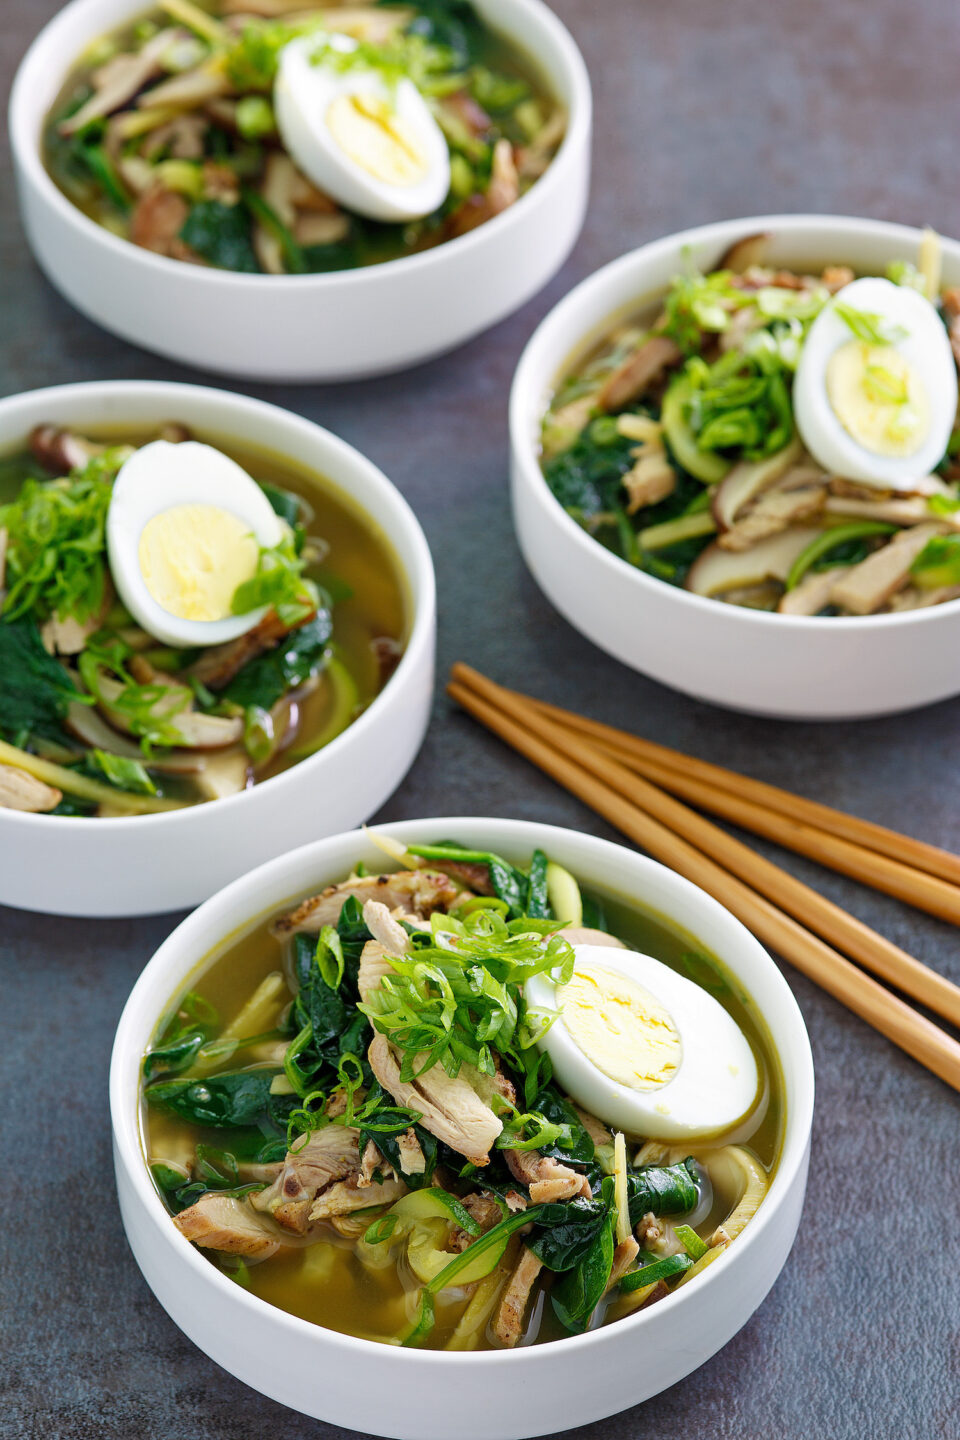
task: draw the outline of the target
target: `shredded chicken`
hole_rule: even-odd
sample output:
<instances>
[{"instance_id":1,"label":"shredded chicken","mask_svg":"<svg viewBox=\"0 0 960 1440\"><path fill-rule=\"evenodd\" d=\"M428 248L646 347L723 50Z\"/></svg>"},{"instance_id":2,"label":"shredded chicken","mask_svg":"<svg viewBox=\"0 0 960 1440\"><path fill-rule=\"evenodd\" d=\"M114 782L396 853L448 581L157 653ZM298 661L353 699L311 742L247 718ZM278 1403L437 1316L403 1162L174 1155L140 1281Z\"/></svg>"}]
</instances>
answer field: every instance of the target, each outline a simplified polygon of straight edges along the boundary
<instances>
[{"instance_id":1,"label":"shredded chicken","mask_svg":"<svg viewBox=\"0 0 960 1440\"><path fill-rule=\"evenodd\" d=\"M319 1193L349 1175L358 1176L360 1169L359 1132L352 1127L330 1124L310 1133L305 1143L296 1142L285 1158L283 1169L269 1188L252 1197L252 1203L257 1210L268 1213L283 1227L300 1234L306 1231L311 1209Z\"/></svg>"},{"instance_id":2,"label":"shredded chicken","mask_svg":"<svg viewBox=\"0 0 960 1440\"><path fill-rule=\"evenodd\" d=\"M551 1157L545 1156L538 1151L520 1151L508 1149L503 1152L508 1166L514 1177L528 1188L532 1203L551 1203L569 1199L578 1194L589 1197L591 1193L588 1178Z\"/></svg>"},{"instance_id":3,"label":"shredded chicken","mask_svg":"<svg viewBox=\"0 0 960 1440\"><path fill-rule=\"evenodd\" d=\"M488 1164L490 1149L502 1131L502 1122L482 1100L467 1079L465 1066L457 1077L450 1077L441 1065L434 1065L411 1081L401 1081L399 1059L384 1035L375 1034L368 1051L368 1058L376 1078L400 1106L405 1106L420 1112L423 1126L474 1164L480 1166ZM423 1057L416 1057L415 1066L423 1061Z\"/></svg>"},{"instance_id":4,"label":"shredded chicken","mask_svg":"<svg viewBox=\"0 0 960 1440\"><path fill-rule=\"evenodd\" d=\"M791 525L805 520L821 511L827 498L827 491L822 472L801 468L787 473L783 479L761 494L736 520L732 527L719 535L717 543L722 549L739 552L748 550L761 541L785 530Z\"/></svg>"},{"instance_id":5,"label":"shredded chicken","mask_svg":"<svg viewBox=\"0 0 960 1440\"><path fill-rule=\"evenodd\" d=\"M363 906L364 921L374 938L388 953L399 956L407 953L412 949L409 934L381 901L368 899Z\"/></svg>"},{"instance_id":6,"label":"shredded chicken","mask_svg":"<svg viewBox=\"0 0 960 1440\"><path fill-rule=\"evenodd\" d=\"M607 411L616 411L627 406L647 392L655 382L661 379L669 367L676 365L682 358L682 353L673 341L664 336L654 335L645 340L605 381L596 398L597 408Z\"/></svg>"},{"instance_id":7,"label":"shredded chicken","mask_svg":"<svg viewBox=\"0 0 960 1440\"><path fill-rule=\"evenodd\" d=\"M651 1212L646 1212L635 1227L635 1233L642 1247L662 1257L683 1252L685 1248L677 1237L672 1223L662 1217L657 1217Z\"/></svg>"},{"instance_id":8,"label":"shredded chicken","mask_svg":"<svg viewBox=\"0 0 960 1440\"><path fill-rule=\"evenodd\" d=\"M204 1195L190 1207L173 1217L175 1225L187 1239L200 1246L259 1260L270 1258L280 1247L282 1241L271 1224L252 1209L247 1201L210 1192Z\"/></svg>"},{"instance_id":9,"label":"shredded chicken","mask_svg":"<svg viewBox=\"0 0 960 1440\"><path fill-rule=\"evenodd\" d=\"M513 1348L521 1338L524 1318L533 1288L542 1267L542 1262L532 1251L524 1247L517 1265L512 1274L502 1297L496 1319L493 1326L493 1333L500 1344L506 1348Z\"/></svg>"},{"instance_id":10,"label":"shredded chicken","mask_svg":"<svg viewBox=\"0 0 960 1440\"><path fill-rule=\"evenodd\" d=\"M640 1248L636 1240L631 1236L618 1244L615 1250L609 1279L605 1290L606 1294L614 1289L636 1260Z\"/></svg>"},{"instance_id":11,"label":"shredded chicken","mask_svg":"<svg viewBox=\"0 0 960 1440\"><path fill-rule=\"evenodd\" d=\"M676 487L676 472L662 449L656 448L642 453L632 467L621 479L628 495L627 513L632 514L642 508L658 503L672 494Z\"/></svg>"},{"instance_id":12,"label":"shredded chicken","mask_svg":"<svg viewBox=\"0 0 960 1440\"><path fill-rule=\"evenodd\" d=\"M888 603L894 594L908 584L911 565L932 537L942 532L942 526L936 523L917 526L894 535L888 544L848 570L835 584L831 593L831 601L840 608L857 615L873 614Z\"/></svg>"},{"instance_id":13,"label":"shredded chicken","mask_svg":"<svg viewBox=\"0 0 960 1440\"><path fill-rule=\"evenodd\" d=\"M310 1211L309 1218L311 1222L347 1215L356 1210L381 1205L392 1204L406 1193L407 1188L404 1182L396 1177L361 1188L358 1177L354 1176L348 1180L336 1182L318 1196Z\"/></svg>"},{"instance_id":14,"label":"shredded chicken","mask_svg":"<svg viewBox=\"0 0 960 1440\"><path fill-rule=\"evenodd\" d=\"M426 1160L420 1143L413 1129L411 1128L396 1137L396 1141L399 1153L400 1170L403 1175L410 1175L423 1174L426 1169Z\"/></svg>"},{"instance_id":15,"label":"shredded chicken","mask_svg":"<svg viewBox=\"0 0 960 1440\"><path fill-rule=\"evenodd\" d=\"M316 934L327 924L336 924L343 906L349 895L354 895L362 904L371 899L378 900L389 910L408 910L425 919L436 910L446 910L457 896L456 887L446 875L433 870L416 870L352 879L329 887L320 894L305 901L273 925L273 934L279 937L298 932Z\"/></svg>"},{"instance_id":16,"label":"shredded chicken","mask_svg":"<svg viewBox=\"0 0 960 1440\"><path fill-rule=\"evenodd\" d=\"M62 800L62 792L18 767L4 764L0 766L0 808L10 809L28 813L46 813L53 810Z\"/></svg>"}]
</instances>

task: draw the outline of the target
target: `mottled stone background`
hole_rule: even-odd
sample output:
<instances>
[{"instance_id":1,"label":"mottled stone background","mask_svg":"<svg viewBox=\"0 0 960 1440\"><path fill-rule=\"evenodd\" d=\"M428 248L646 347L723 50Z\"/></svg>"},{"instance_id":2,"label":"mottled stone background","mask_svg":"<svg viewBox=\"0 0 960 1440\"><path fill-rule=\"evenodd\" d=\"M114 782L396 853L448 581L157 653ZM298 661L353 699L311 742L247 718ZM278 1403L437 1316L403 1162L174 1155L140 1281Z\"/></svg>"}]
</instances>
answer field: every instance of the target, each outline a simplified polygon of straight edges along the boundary
<instances>
[{"instance_id":1,"label":"mottled stone background","mask_svg":"<svg viewBox=\"0 0 960 1440\"><path fill-rule=\"evenodd\" d=\"M511 374L523 344L542 315L575 281L624 250L663 233L710 219L784 209L864 214L960 231L957 155L960 12L953 0L725 0L555 0L585 51L598 96L594 200L583 239L562 274L525 310L464 351L401 377L341 388L245 387L328 425L380 462L415 506L433 549L440 583L440 669L463 657L505 681L948 846L960 846L960 782L954 750L960 701L880 722L812 727L750 720L696 704L633 674L591 647L552 612L522 567L508 517L505 407ZM111 1037L127 991L174 918L108 922L49 919L9 910L0 914L4 1195L0 1228L0 1435L33 1440L156 1437L172 1440L263 1440L274 1433L333 1440L333 1428L294 1416L218 1370L175 1329L143 1283L120 1232L111 1167L106 1082ZM583 1440L720 1440L955 1439L960 1435L958 1097L789 969L811 1033L819 1078L813 1156L805 1216L796 1248L771 1296L732 1344L687 1381L633 1411L578 1432ZM112 339L68 308L39 275L24 247L5 149L0 177L0 387L4 393L83 378L206 379ZM381 818L467 812L536 818L610 834L595 817L437 698L435 722L419 762ZM929 963L960 979L957 934L940 924L790 857L785 864ZM5 88L30 37L57 7L53 0L1 0L0 67Z\"/></svg>"}]
</instances>

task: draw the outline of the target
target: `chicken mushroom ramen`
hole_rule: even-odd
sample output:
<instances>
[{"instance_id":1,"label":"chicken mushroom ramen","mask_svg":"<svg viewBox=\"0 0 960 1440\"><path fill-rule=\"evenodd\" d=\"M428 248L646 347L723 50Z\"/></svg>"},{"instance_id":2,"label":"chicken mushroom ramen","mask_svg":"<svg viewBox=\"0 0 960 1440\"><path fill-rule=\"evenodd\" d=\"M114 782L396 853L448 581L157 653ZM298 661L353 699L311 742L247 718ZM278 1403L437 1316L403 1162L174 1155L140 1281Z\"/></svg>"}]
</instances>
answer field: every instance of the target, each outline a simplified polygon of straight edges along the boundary
<instances>
[{"instance_id":1,"label":"chicken mushroom ramen","mask_svg":"<svg viewBox=\"0 0 960 1440\"><path fill-rule=\"evenodd\" d=\"M124 238L166 257L244 273L299 274L337 271L400 258L466 234L511 206L546 171L565 134L565 117L507 42L484 25L467 0L375 0L371 3L334 3L312 10L296 0L163 0L153 11L95 45L82 57L52 109L45 131L45 161L55 182L89 217Z\"/></svg>"},{"instance_id":2,"label":"chicken mushroom ramen","mask_svg":"<svg viewBox=\"0 0 960 1440\"><path fill-rule=\"evenodd\" d=\"M689 269L676 277L655 311L612 330L604 342L560 383L543 425L542 466L549 488L568 513L604 546L649 575L718 601L799 616L861 616L922 608L960 597L960 433L957 418L957 365L960 361L960 287L941 291L939 240L927 231L916 266L904 260L889 267L888 275L856 278L848 266L832 264L815 276L764 264L768 236L752 236L736 243L709 275Z\"/></svg>"},{"instance_id":3,"label":"chicken mushroom ramen","mask_svg":"<svg viewBox=\"0 0 960 1440\"><path fill-rule=\"evenodd\" d=\"M385 539L321 478L279 459L194 439L184 426L171 422L154 435L95 440L45 424L33 430L28 451L0 462L0 807L70 816L145 815L235 794L316 752L343 730L378 694L402 653L406 630L405 601L396 564Z\"/></svg>"},{"instance_id":4,"label":"chicken mushroom ramen","mask_svg":"<svg viewBox=\"0 0 960 1440\"><path fill-rule=\"evenodd\" d=\"M573 876L538 851L524 870L499 857L446 844L395 849L404 870L375 876L363 869L224 946L172 1006L143 1062L145 1145L152 1174L178 1229L232 1279L263 1299L314 1323L378 1342L455 1350L485 1349L551 1340L624 1317L689 1283L736 1241L761 1204L779 1157L784 1117L780 1074L761 1020L737 985L680 930L627 904L584 895Z\"/></svg>"}]
</instances>

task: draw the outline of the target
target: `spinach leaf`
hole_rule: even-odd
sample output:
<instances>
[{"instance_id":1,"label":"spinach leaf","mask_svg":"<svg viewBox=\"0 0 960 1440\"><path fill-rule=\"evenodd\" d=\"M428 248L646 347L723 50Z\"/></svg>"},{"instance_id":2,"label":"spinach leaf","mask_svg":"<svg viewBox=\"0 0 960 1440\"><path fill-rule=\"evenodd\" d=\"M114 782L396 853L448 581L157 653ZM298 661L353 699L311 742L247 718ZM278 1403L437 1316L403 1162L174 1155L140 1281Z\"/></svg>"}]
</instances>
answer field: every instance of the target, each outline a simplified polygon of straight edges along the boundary
<instances>
[{"instance_id":1,"label":"spinach leaf","mask_svg":"<svg viewBox=\"0 0 960 1440\"><path fill-rule=\"evenodd\" d=\"M550 918L552 914L547 895L546 877L547 871L547 856L539 849L534 851L529 871L526 907L526 914L532 918Z\"/></svg>"},{"instance_id":2,"label":"spinach leaf","mask_svg":"<svg viewBox=\"0 0 960 1440\"><path fill-rule=\"evenodd\" d=\"M542 1153L566 1162L571 1161L589 1165L595 1161L595 1146L572 1104L552 1085L546 1085L537 1096L531 1108L540 1113L550 1122L567 1125L571 1134L573 1144L567 1147L543 1146Z\"/></svg>"},{"instance_id":3,"label":"spinach leaf","mask_svg":"<svg viewBox=\"0 0 960 1440\"><path fill-rule=\"evenodd\" d=\"M253 659L241 669L223 692L223 697L243 707L258 706L268 711L287 691L324 670L329 658L328 643L332 633L332 616L326 608L319 610L314 619L285 636L275 648Z\"/></svg>"},{"instance_id":4,"label":"spinach leaf","mask_svg":"<svg viewBox=\"0 0 960 1440\"><path fill-rule=\"evenodd\" d=\"M527 1242L529 1247L541 1260L545 1267L555 1272L565 1272L577 1266L594 1244L609 1217L609 1207L603 1199L588 1200L578 1196L568 1201L547 1204L542 1207L536 1225L533 1239Z\"/></svg>"},{"instance_id":5,"label":"spinach leaf","mask_svg":"<svg viewBox=\"0 0 960 1440\"><path fill-rule=\"evenodd\" d=\"M148 1103L163 1106L191 1123L221 1129L256 1127L263 1135L278 1137L286 1134L286 1117L296 1103L296 1096L271 1094L271 1084L279 1072L275 1069L256 1069L245 1071L224 1073L200 1079L158 1080L147 1086L145 1092Z\"/></svg>"},{"instance_id":6,"label":"spinach leaf","mask_svg":"<svg viewBox=\"0 0 960 1440\"><path fill-rule=\"evenodd\" d=\"M453 52L453 67L462 70L479 59L483 44L483 33L473 6L466 0L417 0L415 16L407 28L407 33L421 36L433 44L445 46ZM406 5L408 0L379 0L383 6Z\"/></svg>"},{"instance_id":7,"label":"spinach leaf","mask_svg":"<svg viewBox=\"0 0 960 1440\"><path fill-rule=\"evenodd\" d=\"M259 484L275 513L292 527L296 527L301 517L302 509L302 502L299 496L293 492L274 485L262 480Z\"/></svg>"},{"instance_id":8,"label":"spinach leaf","mask_svg":"<svg viewBox=\"0 0 960 1440\"><path fill-rule=\"evenodd\" d=\"M213 200L202 200L194 204L180 232L180 239L194 251L220 268L243 273L261 273L252 244L252 224L249 212L240 204L229 205Z\"/></svg>"},{"instance_id":9,"label":"spinach leaf","mask_svg":"<svg viewBox=\"0 0 960 1440\"><path fill-rule=\"evenodd\" d=\"M614 1216L608 1215L604 1220L594 1241L575 1267L567 1271L551 1290L551 1300L555 1314L567 1330L577 1334L584 1330L603 1295L610 1278L615 1250L614 1233Z\"/></svg>"},{"instance_id":10,"label":"spinach leaf","mask_svg":"<svg viewBox=\"0 0 960 1440\"><path fill-rule=\"evenodd\" d=\"M587 519L602 513L613 511L620 502L622 494L621 480L634 464L633 452L636 442L617 435L612 443L607 438L600 444L593 436L593 426L588 426L570 448L544 462L543 472L549 487L559 502L578 519Z\"/></svg>"},{"instance_id":11,"label":"spinach leaf","mask_svg":"<svg viewBox=\"0 0 960 1440\"><path fill-rule=\"evenodd\" d=\"M204 1028L199 1026L181 1031L168 1041L151 1050L144 1059L143 1068L144 1080L148 1082L162 1074L174 1075L187 1068L192 1064L199 1050L208 1038Z\"/></svg>"},{"instance_id":12,"label":"spinach leaf","mask_svg":"<svg viewBox=\"0 0 960 1440\"><path fill-rule=\"evenodd\" d=\"M526 874L501 857L493 853L470 850L451 842L442 844L414 846L409 847L411 853L422 858L468 865L482 865L487 867L491 886L495 896L508 906L508 919L517 919L529 913L527 909L529 885L529 879Z\"/></svg>"},{"instance_id":13,"label":"spinach leaf","mask_svg":"<svg viewBox=\"0 0 960 1440\"><path fill-rule=\"evenodd\" d=\"M0 735L14 742L30 735L62 740L63 734L60 724L70 702L78 693L65 668L44 649L36 623L31 618L7 622L0 620L0 674L3 678L0 688Z\"/></svg>"},{"instance_id":14,"label":"spinach leaf","mask_svg":"<svg viewBox=\"0 0 960 1440\"><path fill-rule=\"evenodd\" d=\"M671 1166L644 1166L628 1173L627 1180L629 1209L631 1224L636 1225L643 1215L649 1212L657 1215L687 1214L694 1210L699 1202L700 1182L697 1163L691 1156L684 1161Z\"/></svg>"},{"instance_id":15,"label":"spinach leaf","mask_svg":"<svg viewBox=\"0 0 960 1440\"><path fill-rule=\"evenodd\" d=\"M399 1119L394 1134L367 1129L360 1125L359 1149L362 1155L368 1140L372 1140L397 1173L402 1175L408 1187L413 1190L430 1186L437 1164L438 1140L418 1123L410 1127L409 1122ZM397 1137L411 1127L419 1142L426 1163L424 1172L418 1174L403 1174Z\"/></svg>"}]
</instances>

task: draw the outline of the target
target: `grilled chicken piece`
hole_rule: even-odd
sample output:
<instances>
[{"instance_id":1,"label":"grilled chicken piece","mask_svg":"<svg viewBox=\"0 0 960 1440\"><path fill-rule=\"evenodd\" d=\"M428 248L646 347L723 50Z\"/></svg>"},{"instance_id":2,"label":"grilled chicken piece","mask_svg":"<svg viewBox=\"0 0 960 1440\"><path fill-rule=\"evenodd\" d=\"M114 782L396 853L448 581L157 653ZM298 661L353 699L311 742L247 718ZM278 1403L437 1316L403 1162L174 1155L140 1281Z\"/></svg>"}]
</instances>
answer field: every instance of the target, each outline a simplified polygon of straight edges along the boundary
<instances>
[{"instance_id":1,"label":"grilled chicken piece","mask_svg":"<svg viewBox=\"0 0 960 1440\"><path fill-rule=\"evenodd\" d=\"M588 1178L554 1159L535 1151L507 1150L503 1151L509 1169L516 1179L528 1187L532 1203L549 1203L569 1199L578 1194L589 1198L591 1194Z\"/></svg>"},{"instance_id":2,"label":"grilled chicken piece","mask_svg":"<svg viewBox=\"0 0 960 1440\"><path fill-rule=\"evenodd\" d=\"M642 396L655 382L661 379L668 368L679 363L683 355L672 340L664 336L654 335L645 340L605 381L596 398L597 408L607 411L615 411L623 408Z\"/></svg>"},{"instance_id":3,"label":"grilled chicken piece","mask_svg":"<svg viewBox=\"0 0 960 1440\"><path fill-rule=\"evenodd\" d=\"M319 1195L311 1208L309 1217L311 1222L326 1220L349 1214L356 1210L381 1205L392 1204L407 1192L407 1187L403 1181L397 1178L386 1179L381 1183L360 1187L358 1177L354 1176L347 1180L337 1182Z\"/></svg>"},{"instance_id":4,"label":"grilled chicken piece","mask_svg":"<svg viewBox=\"0 0 960 1440\"><path fill-rule=\"evenodd\" d=\"M173 1217L175 1225L186 1238L199 1246L256 1259L270 1258L283 1243L269 1222L255 1212L245 1200L208 1193L187 1209Z\"/></svg>"},{"instance_id":5,"label":"grilled chicken piece","mask_svg":"<svg viewBox=\"0 0 960 1440\"><path fill-rule=\"evenodd\" d=\"M400 1065L395 1051L383 1035L375 1034L368 1051L368 1058L376 1078L398 1104L421 1112L423 1126L473 1163L480 1166L488 1164L490 1149L503 1129L502 1122L481 1099L467 1078L468 1066L455 1078L449 1077L441 1065L436 1065L409 1082L400 1079Z\"/></svg>"},{"instance_id":6,"label":"grilled chicken piece","mask_svg":"<svg viewBox=\"0 0 960 1440\"><path fill-rule=\"evenodd\" d=\"M19 767L0 764L0 807L28 813L46 813L53 810L61 801L62 793Z\"/></svg>"},{"instance_id":7,"label":"grilled chicken piece","mask_svg":"<svg viewBox=\"0 0 960 1440\"><path fill-rule=\"evenodd\" d=\"M367 926L374 938L387 953L398 956L408 953L412 949L409 934L380 900L367 900L363 906L363 916Z\"/></svg>"},{"instance_id":8,"label":"grilled chicken piece","mask_svg":"<svg viewBox=\"0 0 960 1440\"><path fill-rule=\"evenodd\" d=\"M413 1129L411 1128L396 1137L401 1171L405 1175L423 1174L426 1169L426 1162L421 1145Z\"/></svg>"},{"instance_id":9,"label":"grilled chicken piece","mask_svg":"<svg viewBox=\"0 0 960 1440\"><path fill-rule=\"evenodd\" d=\"M310 1133L308 1140L299 1149L295 1146L286 1156L283 1169L272 1185L252 1198L255 1209L270 1214L283 1227L300 1234L306 1232L311 1209L320 1192L351 1174L358 1175L360 1170L359 1133L355 1128L332 1124Z\"/></svg>"},{"instance_id":10,"label":"grilled chicken piece","mask_svg":"<svg viewBox=\"0 0 960 1440\"><path fill-rule=\"evenodd\" d=\"M847 571L835 584L831 592L831 603L856 615L875 613L890 601L891 597L909 583L911 565L932 537L943 532L943 527L938 522L913 527L894 536L887 545Z\"/></svg>"},{"instance_id":11,"label":"grilled chicken piece","mask_svg":"<svg viewBox=\"0 0 960 1440\"><path fill-rule=\"evenodd\" d=\"M436 910L446 910L457 897L457 888L447 876L433 870L416 870L352 879L329 887L320 894L303 902L295 909L275 922L272 928L274 936L281 937L299 932L317 935L326 924L336 924L343 906L349 895L355 895L362 905L372 899L381 902L387 909L409 911L424 920Z\"/></svg>"},{"instance_id":12,"label":"grilled chicken piece","mask_svg":"<svg viewBox=\"0 0 960 1440\"><path fill-rule=\"evenodd\" d=\"M464 1207L480 1227L480 1232L485 1233L499 1223L503 1216L501 1206L496 1197L489 1191L477 1191L462 1197L461 1202ZM448 1248L462 1253L477 1237L458 1227L452 1233Z\"/></svg>"},{"instance_id":13,"label":"grilled chicken piece","mask_svg":"<svg viewBox=\"0 0 960 1440\"><path fill-rule=\"evenodd\" d=\"M524 1318L532 1290L542 1267L542 1262L532 1251L524 1247L519 1261L505 1289L492 1331L500 1344L506 1348L513 1348L521 1338Z\"/></svg>"}]
</instances>

